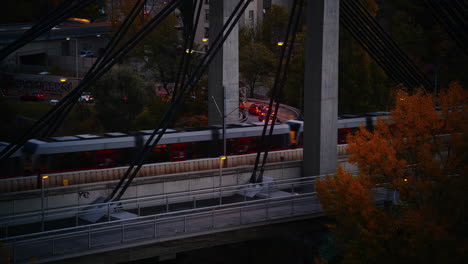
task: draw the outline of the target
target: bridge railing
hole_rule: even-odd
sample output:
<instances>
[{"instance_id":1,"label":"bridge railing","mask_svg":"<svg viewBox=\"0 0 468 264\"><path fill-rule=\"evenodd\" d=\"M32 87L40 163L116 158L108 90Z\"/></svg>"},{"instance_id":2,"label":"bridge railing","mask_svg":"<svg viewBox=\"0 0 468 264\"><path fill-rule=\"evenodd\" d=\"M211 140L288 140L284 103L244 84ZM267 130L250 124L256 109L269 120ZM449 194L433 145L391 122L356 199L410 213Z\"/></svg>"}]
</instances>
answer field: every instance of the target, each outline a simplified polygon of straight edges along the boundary
<instances>
[{"instance_id":1,"label":"bridge railing","mask_svg":"<svg viewBox=\"0 0 468 264\"><path fill-rule=\"evenodd\" d=\"M285 197L273 198L200 208L151 216L128 220L123 220L105 224L96 224L85 227L47 232L41 234L21 236L9 239L0 240L3 244L2 251L12 259L13 263L26 262L31 259L35 259L39 261L48 261L62 259L67 257L83 255L106 251L117 247L121 248L138 244L151 243L212 232L237 229L243 227L261 225L276 221L280 222L292 217L298 217L308 215L321 215L321 208L315 193L307 193Z\"/></svg>"},{"instance_id":2,"label":"bridge railing","mask_svg":"<svg viewBox=\"0 0 468 264\"><path fill-rule=\"evenodd\" d=\"M159 207L159 211L167 213L173 210L173 204L190 203L191 208L195 208L200 207L200 203L209 199L216 199L217 205L222 205L233 202L222 198L227 196L231 196L235 194L243 195L244 201L248 200L246 195L248 192L255 191L255 187L260 185L245 184L236 186L221 187L162 195L133 199L89 205L69 207L68 208L40 210L35 212L18 214L8 216L0 217L0 237L4 238L14 235L9 229L18 225L34 223L45 223L49 221L60 219L70 219L70 226L76 226L85 225L79 221L80 217L84 217L95 214L106 216L102 218L100 222L107 222L116 221L110 217L116 209L132 211L136 217L142 216L141 210L151 207ZM315 191L315 181L319 176L308 177L293 179L279 180L265 184L261 187L263 192L270 193L276 190L284 190L290 193L294 193L300 190ZM44 231L39 229L34 232Z\"/></svg>"}]
</instances>

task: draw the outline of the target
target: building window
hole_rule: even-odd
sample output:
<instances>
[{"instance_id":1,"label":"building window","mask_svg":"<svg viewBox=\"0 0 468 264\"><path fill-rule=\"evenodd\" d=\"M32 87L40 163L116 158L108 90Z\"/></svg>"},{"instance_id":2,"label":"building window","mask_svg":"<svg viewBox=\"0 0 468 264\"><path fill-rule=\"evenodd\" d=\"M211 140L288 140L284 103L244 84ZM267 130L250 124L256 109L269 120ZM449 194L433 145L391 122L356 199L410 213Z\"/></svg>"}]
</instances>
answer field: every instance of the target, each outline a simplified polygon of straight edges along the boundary
<instances>
[{"instance_id":1,"label":"building window","mask_svg":"<svg viewBox=\"0 0 468 264\"><path fill-rule=\"evenodd\" d=\"M208 22L209 20L209 9L205 9L205 22Z\"/></svg>"},{"instance_id":2,"label":"building window","mask_svg":"<svg viewBox=\"0 0 468 264\"><path fill-rule=\"evenodd\" d=\"M205 27L204 37L207 38L209 38L209 27Z\"/></svg>"},{"instance_id":3,"label":"building window","mask_svg":"<svg viewBox=\"0 0 468 264\"><path fill-rule=\"evenodd\" d=\"M253 20L254 18L254 10L249 10L249 15L248 16L250 20Z\"/></svg>"},{"instance_id":4,"label":"building window","mask_svg":"<svg viewBox=\"0 0 468 264\"><path fill-rule=\"evenodd\" d=\"M209 0L205 0L204 2L205 4L209 4Z\"/></svg>"}]
</instances>

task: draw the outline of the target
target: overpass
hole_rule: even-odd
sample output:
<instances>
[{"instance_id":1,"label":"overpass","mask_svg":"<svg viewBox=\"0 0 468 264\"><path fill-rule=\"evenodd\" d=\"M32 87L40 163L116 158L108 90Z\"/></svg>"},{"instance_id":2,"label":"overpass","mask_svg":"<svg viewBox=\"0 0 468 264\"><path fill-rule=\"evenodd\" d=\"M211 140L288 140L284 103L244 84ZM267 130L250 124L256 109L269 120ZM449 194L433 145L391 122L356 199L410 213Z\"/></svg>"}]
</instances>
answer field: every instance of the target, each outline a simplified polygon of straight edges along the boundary
<instances>
[{"instance_id":1,"label":"overpass","mask_svg":"<svg viewBox=\"0 0 468 264\"><path fill-rule=\"evenodd\" d=\"M132 199L127 199L120 202L88 206L65 207L60 209L37 210L33 212L18 214L0 218L2 226L2 254L6 254L15 263L23 263L32 259L42 262L54 261L119 250L143 247L164 242L242 229L323 216L315 191L315 181L317 177L299 177L285 180L272 180L261 185L234 185L227 187L205 189ZM30 220L40 221L41 217L50 224L57 220L71 223L72 227L54 229L49 226L47 231L25 234L19 234L18 232L31 226ZM383 189L375 189L377 202L382 202L388 193ZM278 168L269 168L267 175L277 174ZM100 220L93 223L91 219L97 215ZM13 224L22 228L13 226L8 229L8 224ZM292 167L300 166L300 162L296 162ZM292 176L300 176L300 172Z\"/></svg>"},{"instance_id":2,"label":"overpass","mask_svg":"<svg viewBox=\"0 0 468 264\"><path fill-rule=\"evenodd\" d=\"M49 175L50 185L44 193L43 211L41 207L40 189L5 192L1 194L0 239L2 246L1 254L16 263L22 263L33 259L39 262L46 262L102 254L119 250L130 250L159 244L163 242L180 240L226 232L318 217L323 216L315 191L315 177L301 177L302 157L302 149L271 152L265 174L271 180L259 185L247 184L251 171L251 163L255 154L228 157L228 167L224 169L220 178L219 159L194 160L169 164L148 164L120 202L96 205L92 203L111 191L117 180L107 181L102 175L118 174L126 168L119 168ZM337 151L342 153L341 163L345 166L349 166L345 159L346 145L339 146ZM22 179L26 187L34 181L35 177ZM194 168L204 168L200 164L213 164L209 169L194 171ZM379 190L378 202L382 200L386 194L383 190ZM53 186L67 180L72 184L66 186ZM177 173L163 174L163 169ZM151 175L151 171L162 173ZM173 166L171 171L167 167ZM76 177L77 173L83 177Z\"/></svg>"}]
</instances>

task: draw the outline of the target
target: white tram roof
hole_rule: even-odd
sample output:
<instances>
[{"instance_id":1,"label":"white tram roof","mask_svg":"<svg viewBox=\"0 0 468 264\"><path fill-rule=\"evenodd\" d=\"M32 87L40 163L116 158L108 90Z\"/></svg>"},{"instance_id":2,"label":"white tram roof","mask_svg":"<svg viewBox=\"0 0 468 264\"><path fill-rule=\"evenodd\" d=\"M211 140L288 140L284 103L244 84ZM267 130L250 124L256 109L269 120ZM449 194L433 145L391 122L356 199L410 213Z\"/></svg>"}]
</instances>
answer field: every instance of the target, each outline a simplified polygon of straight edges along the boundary
<instances>
[{"instance_id":1,"label":"white tram roof","mask_svg":"<svg viewBox=\"0 0 468 264\"><path fill-rule=\"evenodd\" d=\"M29 140L23 148L25 153L38 155L43 154L52 154L72 152L93 151L98 150L113 149L132 148L136 146L135 139L139 136L132 136L128 135L119 137L117 133L113 135L107 135L112 137L103 137L92 135L77 135L73 141L73 137L69 137L64 141L55 141L49 142L44 140L36 139ZM206 141L214 139L222 139L222 129L212 129L210 130L205 130L182 132L173 133L176 130L170 130L171 133L164 134L158 144L169 144L193 142L202 141ZM262 135L263 126L250 126L248 127L228 127L226 130L227 138L256 137ZM273 134L289 134L289 126L285 124L276 124ZM150 138L150 135L143 135L144 143Z\"/></svg>"},{"instance_id":2,"label":"white tram roof","mask_svg":"<svg viewBox=\"0 0 468 264\"><path fill-rule=\"evenodd\" d=\"M69 141L57 142L48 142L36 139L29 140L24 147L24 152L31 154L51 154L71 152L92 151L102 149L109 149L130 148L135 146L135 141L134 137L130 136L124 137L105 138L93 139L85 139Z\"/></svg>"}]
</instances>

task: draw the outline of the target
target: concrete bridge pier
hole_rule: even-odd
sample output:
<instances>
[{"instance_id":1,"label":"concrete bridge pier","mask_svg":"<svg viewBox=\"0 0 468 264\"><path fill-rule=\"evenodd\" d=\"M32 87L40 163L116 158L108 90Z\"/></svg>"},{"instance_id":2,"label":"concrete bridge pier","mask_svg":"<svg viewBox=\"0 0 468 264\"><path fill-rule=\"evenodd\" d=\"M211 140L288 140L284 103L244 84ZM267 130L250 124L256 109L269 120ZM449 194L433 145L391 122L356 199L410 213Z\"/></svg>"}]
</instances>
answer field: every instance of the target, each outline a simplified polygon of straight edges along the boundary
<instances>
[{"instance_id":1,"label":"concrete bridge pier","mask_svg":"<svg viewBox=\"0 0 468 264\"><path fill-rule=\"evenodd\" d=\"M236 25L222 47L219 51L209 67L209 88L208 119L209 125L219 125L223 123L222 116L220 115L212 98L213 96L222 112L225 108L226 119L226 123L237 123L239 119L239 64L238 25ZM227 0L215 0L210 2L210 29L209 36L211 41L222 29L223 25L227 20L239 1Z\"/></svg>"},{"instance_id":2,"label":"concrete bridge pier","mask_svg":"<svg viewBox=\"0 0 468 264\"><path fill-rule=\"evenodd\" d=\"M303 176L307 176L332 173L336 170L337 162L337 127L338 93L338 59L339 37L339 0L315 0L307 2L307 21L305 67L304 102L304 151Z\"/></svg>"}]
</instances>

